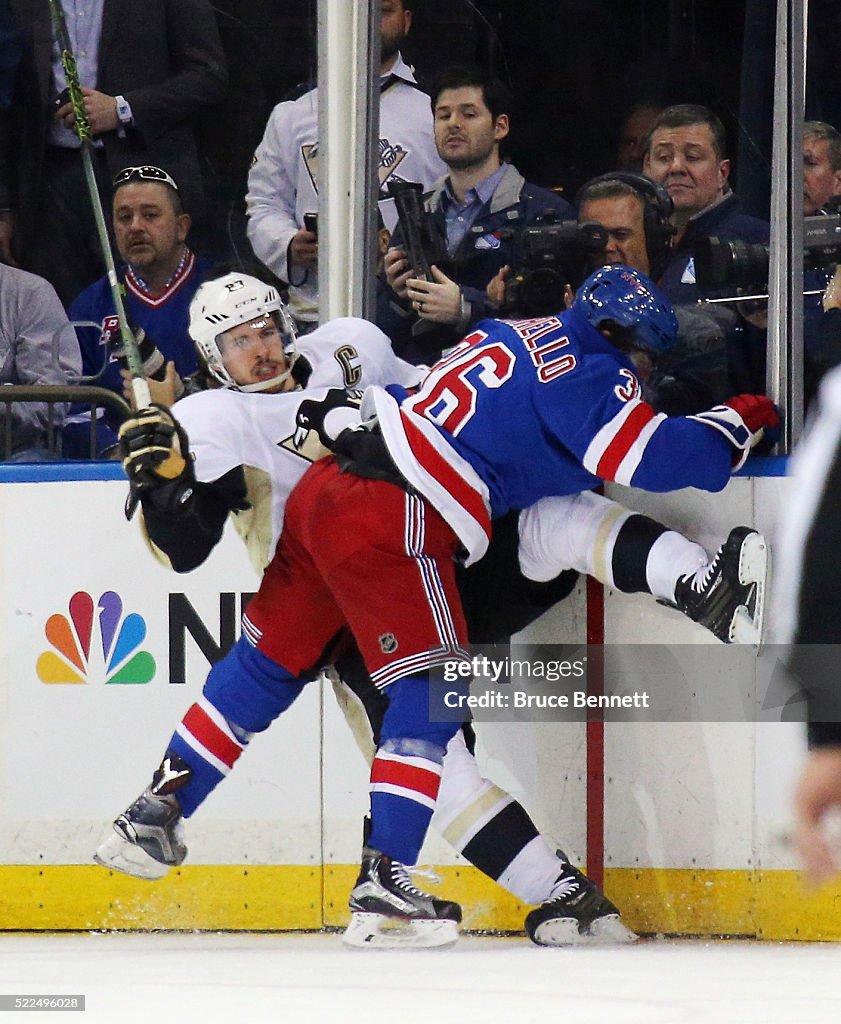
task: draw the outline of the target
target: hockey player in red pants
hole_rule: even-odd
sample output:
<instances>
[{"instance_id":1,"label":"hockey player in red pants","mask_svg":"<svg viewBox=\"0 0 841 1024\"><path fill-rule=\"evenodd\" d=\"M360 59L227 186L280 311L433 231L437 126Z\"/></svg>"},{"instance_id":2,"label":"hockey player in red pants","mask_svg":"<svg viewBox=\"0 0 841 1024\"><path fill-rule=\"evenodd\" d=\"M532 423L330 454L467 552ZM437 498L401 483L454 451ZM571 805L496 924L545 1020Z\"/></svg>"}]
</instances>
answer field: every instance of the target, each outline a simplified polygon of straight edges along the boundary
<instances>
[{"instance_id":1,"label":"hockey player in red pants","mask_svg":"<svg viewBox=\"0 0 841 1024\"><path fill-rule=\"evenodd\" d=\"M230 694L231 688L230 675L214 670L216 676L212 673L204 695L205 706L198 705L196 710L189 713L173 740L182 753L195 760L196 733L200 733L206 742L208 736L217 736L220 731L226 742L218 741L228 760L234 760L247 741L248 733L255 731L254 725L264 728L269 723L255 722L252 716L254 707L262 696L262 690L257 695L251 694L244 702L246 706L227 706L225 692ZM624 547L626 554L626 562L636 563L637 567L633 569L629 566L628 577L636 575L637 587L628 586L628 589L647 589L647 582L649 554L653 553L659 544L661 555L667 550L675 552L679 549L682 539L661 527L643 518L620 511L613 522L616 528L614 554ZM194 516L199 502L193 496L206 493L193 482L190 487L191 492L187 501L180 501L174 497L176 492L185 493L185 480L169 481L157 473L154 466L146 476L152 482L141 489L146 517L147 525L160 521L158 525L163 524L161 530L156 533L154 526L150 531L154 539L169 550L168 545L172 547L172 554L178 549L178 544L171 544L172 537L177 533L178 515L182 515L185 520L189 520L191 502L193 506L192 512ZM732 564L735 556L738 563L741 553L742 541L739 541L739 550L726 552L725 557L717 560L718 571L710 571L705 554L695 546L683 541L690 548L691 564L682 563L680 567L684 569L685 580L681 581L676 577L671 584L672 593L666 596L673 600L682 600L687 610L694 597L696 618L702 618L711 610L707 607L701 608L705 591L704 580L708 577L715 578L718 591L721 590L721 579L728 577L724 569ZM175 761L170 757L159 776L155 785L150 790L145 802L147 806L152 796L158 799L169 798L171 811L174 807L178 812L174 815L170 814L170 818L180 817L181 812L190 813L199 804L189 797L189 789L202 789L205 784L199 785L202 774L207 774L205 766L189 767L191 777L185 781L185 775L177 767L173 768ZM571 921L577 935L579 924L588 927L592 922L584 921L584 915L577 919L572 909L567 910L566 905L573 906L573 897L577 896L592 895L593 888L581 875L576 875L569 866L562 865L562 870L558 872L558 861L553 859L555 876L551 881L556 887L565 890L567 898L550 908L556 918L567 922ZM399 755L381 758L380 770L384 773L379 780L375 779L372 783L373 793L384 792L391 795L391 790L395 787L394 778L397 778L397 789L404 772L416 767L412 754L403 757ZM740 583L731 579L727 589L738 598L731 604L729 614L725 609L719 611L718 633L724 628L724 637L729 639L729 633L734 617L734 611L738 604L755 600L759 589L753 581ZM159 813L157 822L145 822L137 820L141 812L151 815L149 806L140 807L142 798L118 822L118 833L121 820L125 819L124 831L129 834L133 830L138 841L134 844L139 851L144 851L144 846L139 840L144 838L149 847L153 846L150 836L142 836L143 829L162 828L162 818ZM228 471L224 462L216 462L209 479L213 482L224 480L227 473L234 473L234 469L241 470L241 466L231 466ZM280 686L268 676L260 682L271 692L283 692L284 699L290 695L289 682ZM207 532L209 520L206 503L203 510L205 514L196 516L201 530L195 530L196 521L193 522L193 546L197 533L200 537L202 529ZM150 429L149 421L153 414L148 414L146 425L136 424L132 429L137 430L138 436L148 438ZM201 470L203 437L199 437L199 442L196 446L196 467ZM247 641L241 641L237 648L242 648L242 653L236 655L240 660L249 660ZM168 863L178 863L173 857L178 856L178 850L174 849L170 856L151 857ZM259 678L259 670L265 668L265 664L258 658L258 666L250 665L249 670L252 675ZM224 500L217 500L217 510L222 509L222 517L234 504L230 503L226 506ZM133 458L135 469L141 464L142 460L138 455L144 449L135 447ZM178 738L183 739L186 733L193 742L187 744L187 750L179 747ZM538 834L531 825L532 832L523 848L535 843ZM229 404L231 399L235 400L245 397L228 392L222 393ZM522 540L523 530L521 526L513 535L515 545ZM531 936L541 941L539 934L542 921L538 921ZM272 380L270 369L262 366L262 379ZM187 420L189 433L193 438L193 427L189 415L183 416L178 417ZM530 522L525 513L514 517L521 524ZM612 571L616 573L616 565L621 564L621 560L615 558L607 562L613 566ZM219 426L220 419L216 418L214 424L214 429L217 434L224 433ZM270 442L277 448L282 439L279 435ZM195 401L191 399L179 406L179 410L183 407L186 411L191 401L196 405ZM424 595L428 594L427 585L431 577L427 576L427 582L422 583ZM499 872L498 866L490 870L496 872L497 877L502 877L506 871ZM216 487L216 499L224 491L224 487ZM502 809L509 807L514 801L502 802ZM177 436L177 428L172 426L170 437ZM553 573L555 569L544 567L548 577ZM300 403L300 396L289 395L290 399ZM419 771L430 773L428 767L424 764ZM619 543L617 539L625 535L625 544ZM545 538L536 545L538 552L541 544L546 543ZM444 917L443 922L452 922L452 917ZM213 780L213 784L223 776L217 772L217 777ZM267 712L272 715L276 706L272 706ZM559 500L571 502L579 499L572 498ZM171 752L177 757L181 756L173 748ZM532 531L539 539L540 530ZM310 384L308 384L306 396L310 395ZM267 397L261 396L259 400L265 403ZM607 918L612 915L603 913L600 917ZM558 512L549 505L549 512ZM317 662L320 651L313 656ZM539 585L531 581L534 587L539 590ZM570 927L567 927L567 936L571 935ZM236 666L238 672L242 667L242 663ZM632 552L632 557L628 560L627 553ZM230 324L226 325L232 330L235 325ZM610 908L614 917L616 908ZM129 466L131 473L132 461L130 457ZM231 480L226 480L226 486L231 484ZM184 558L183 549L178 553ZM100 859L107 859L104 852ZM145 465L149 471L149 459ZM308 520L312 518L308 514L304 519ZM208 536L212 536L213 530L209 530ZM524 835L528 835L528 829L524 829ZM389 862L393 863L396 858L392 857ZM527 816L522 812L524 819L528 821ZM232 443L231 447L236 449L236 444ZM168 487L171 493L164 493ZM528 902L538 902L537 898ZM158 430L162 431L163 427L159 425ZM360 483L369 483L363 479ZM674 566L674 557L670 560ZM157 793L151 791L157 787ZM511 818L511 811L506 817ZM552 896L550 887L548 895ZM645 527L640 524L651 524ZM249 616L246 625L251 621ZM213 727L218 731L215 735ZM147 452L150 446L146 444ZM489 850L491 844L486 844ZM116 863L111 866L121 866ZM347 326L352 322L346 321ZM553 902L551 898L546 902ZM420 779L425 782L424 776ZM622 573L618 572L621 579ZM679 586L674 586L677 581ZM551 550L551 544L547 547Z\"/></svg>"}]
</instances>

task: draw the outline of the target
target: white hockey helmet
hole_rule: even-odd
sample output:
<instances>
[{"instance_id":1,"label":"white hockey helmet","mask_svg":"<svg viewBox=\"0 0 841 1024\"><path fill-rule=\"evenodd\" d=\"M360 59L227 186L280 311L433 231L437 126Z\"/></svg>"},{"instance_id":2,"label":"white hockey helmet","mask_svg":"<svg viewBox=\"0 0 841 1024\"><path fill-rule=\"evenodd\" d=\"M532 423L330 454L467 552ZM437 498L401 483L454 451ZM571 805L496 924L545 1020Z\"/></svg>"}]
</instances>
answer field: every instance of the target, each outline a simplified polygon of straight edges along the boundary
<instances>
[{"instance_id":1,"label":"white hockey helmet","mask_svg":"<svg viewBox=\"0 0 841 1024\"><path fill-rule=\"evenodd\" d=\"M189 306L190 321L189 331L210 372L224 387L245 392L256 392L275 387L290 376L296 357L296 330L291 316L274 287L246 274L229 273L201 285ZM261 317L273 319L283 339L283 349L288 361L283 373L268 380L250 384L240 384L229 373L224 363L222 347L224 334L235 327Z\"/></svg>"}]
</instances>

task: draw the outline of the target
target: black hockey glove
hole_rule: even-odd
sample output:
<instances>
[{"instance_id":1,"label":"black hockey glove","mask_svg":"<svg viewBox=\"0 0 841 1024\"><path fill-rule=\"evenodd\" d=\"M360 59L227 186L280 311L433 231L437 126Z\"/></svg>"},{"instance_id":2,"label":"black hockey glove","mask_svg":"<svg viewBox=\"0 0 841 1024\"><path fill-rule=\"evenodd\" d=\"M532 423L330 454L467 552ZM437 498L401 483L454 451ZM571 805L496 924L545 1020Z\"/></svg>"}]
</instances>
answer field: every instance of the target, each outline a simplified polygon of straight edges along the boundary
<instances>
[{"instance_id":1,"label":"black hockey glove","mask_svg":"<svg viewBox=\"0 0 841 1024\"><path fill-rule=\"evenodd\" d=\"M125 420L119 430L119 445L123 467L132 487L142 491L157 488L179 480L193 480L194 476L189 454L189 442L185 431L166 407L153 405L140 410Z\"/></svg>"}]
</instances>

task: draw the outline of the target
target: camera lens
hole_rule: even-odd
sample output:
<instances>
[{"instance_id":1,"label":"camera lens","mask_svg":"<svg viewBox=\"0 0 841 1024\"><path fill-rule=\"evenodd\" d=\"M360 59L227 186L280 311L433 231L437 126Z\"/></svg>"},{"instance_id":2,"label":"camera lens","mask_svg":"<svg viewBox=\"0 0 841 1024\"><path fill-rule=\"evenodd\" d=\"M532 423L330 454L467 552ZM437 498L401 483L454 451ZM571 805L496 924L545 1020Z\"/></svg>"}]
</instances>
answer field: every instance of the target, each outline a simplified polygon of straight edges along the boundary
<instances>
[{"instance_id":1,"label":"camera lens","mask_svg":"<svg viewBox=\"0 0 841 1024\"><path fill-rule=\"evenodd\" d=\"M521 294L522 304L528 314L536 316L547 315L560 312L564 307L564 281L555 270L545 267L533 270L523 281Z\"/></svg>"},{"instance_id":2,"label":"camera lens","mask_svg":"<svg viewBox=\"0 0 841 1024\"><path fill-rule=\"evenodd\" d=\"M768 246L736 240L723 240L712 236L698 241L695 246L695 271L697 284L704 290L719 289L726 286L743 287L765 286L768 280L769 260Z\"/></svg>"}]
</instances>

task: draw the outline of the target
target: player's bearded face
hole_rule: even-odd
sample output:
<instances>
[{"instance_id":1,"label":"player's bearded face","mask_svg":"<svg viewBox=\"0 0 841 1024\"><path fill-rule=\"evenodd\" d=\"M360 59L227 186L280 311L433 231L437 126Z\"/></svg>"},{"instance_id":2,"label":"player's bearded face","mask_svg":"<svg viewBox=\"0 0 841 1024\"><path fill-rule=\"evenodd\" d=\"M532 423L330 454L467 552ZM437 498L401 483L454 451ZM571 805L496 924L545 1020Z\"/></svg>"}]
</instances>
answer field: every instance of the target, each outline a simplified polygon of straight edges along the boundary
<instances>
[{"instance_id":1,"label":"player's bearded face","mask_svg":"<svg viewBox=\"0 0 841 1024\"><path fill-rule=\"evenodd\" d=\"M247 385L269 380L282 374L287 369L288 359L284 351L283 336L276 322L271 315L255 318L230 330L221 336L219 344L223 362L228 372L239 385ZM294 387L294 381L290 377L277 385L277 390L284 391Z\"/></svg>"}]
</instances>

